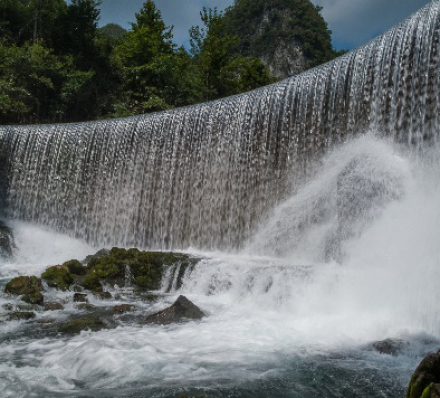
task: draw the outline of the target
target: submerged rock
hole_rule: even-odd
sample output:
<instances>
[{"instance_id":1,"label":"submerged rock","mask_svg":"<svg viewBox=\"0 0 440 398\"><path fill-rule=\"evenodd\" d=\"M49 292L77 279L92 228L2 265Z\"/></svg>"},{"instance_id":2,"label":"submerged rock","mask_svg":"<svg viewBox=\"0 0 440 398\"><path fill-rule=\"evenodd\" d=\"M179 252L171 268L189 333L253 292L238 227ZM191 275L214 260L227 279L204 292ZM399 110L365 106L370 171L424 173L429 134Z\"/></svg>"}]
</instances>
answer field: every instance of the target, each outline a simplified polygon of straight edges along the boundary
<instances>
[{"instance_id":1,"label":"submerged rock","mask_svg":"<svg viewBox=\"0 0 440 398\"><path fill-rule=\"evenodd\" d=\"M131 312L135 310L135 306L134 305L124 304L120 304L122 305L117 305L113 307L113 312L116 313L120 313Z\"/></svg>"},{"instance_id":2,"label":"submerged rock","mask_svg":"<svg viewBox=\"0 0 440 398\"><path fill-rule=\"evenodd\" d=\"M87 316L85 317L78 318L70 322L64 324L60 326L59 331L65 334L77 334L83 331L89 330L90 331L95 332L106 328L106 324L97 316Z\"/></svg>"},{"instance_id":3,"label":"submerged rock","mask_svg":"<svg viewBox=\"0 0 440 398\"><path fill-rule=\"evenodd\" d=\"M415 371L411 378L406 394L406 398L436 398L440 397L440 351L434 354L431 354L424 358Z\"/></svg>"},{"instance_id":4,"label":"submerged rock","mask_svg":"<svg viewBox=\"0 0 440 398\"><path fill-rule=\"evenodd\" d=\"M16 312L8 313L8 320L12 321L13 320L28 320L32 319L36 317L36 314L33 312L17 312L19 311Z\"/></svg>"},{"instance_id":5,"label":"submerged rock","mask_svg":"<svg viewBox=\"0 0 440 398\"><path fill-rule=\"evenodd\" d=\"M387 339L386 340L373 342L371 345L372 348L381 354L385 354L395 356L399 354L405 346L405 342L401 340Z\"/></svg>"},{"instance_id":6,"label":"submerged rock","mask_svg":"<svg viewBox=\"0 0 440 398\"><path fill-rule=\"evenodd\" d=\"M21 297L21 300L29 304L31 304L42 305L44 301L44 297L42 293L40 292L36 292L31 294L26 294Z\"/></svg>"},{"instance_id":7,"label":"submerged rock","mask_svg":"<svg viewBox=\"0 0 440 398\"><path fill-rule=\"evenodd\" d=\"M175 303L166 309L157 313L151 315L147 317L144 321L144 323L155 323L166 324L184 321L185 320L198 320L202 319L205 315L199 308L184 296L181 295L175 302Z\"/></svg>"},{"instance_id":8,"label":"submerged rock","mask_svg":"<svg viewBox=\"0 0 440 398\"><path fill-rule=\"evenodd\" d=\"M64 306L60 303L54 302L44 303L44 310L46 311L50 311L63 310L64 308Z\"/></svg>"},{"instance_id":9,"label":"submerged rock","mask_svg":"<svg viewBox=\"0 0 440 398\"><path fill-rule=\"evenodd\" d=\"M88 301L87 294L75 293L73 297L73 301L75 302L88 303Z\"/></svg>"}]
</instances>

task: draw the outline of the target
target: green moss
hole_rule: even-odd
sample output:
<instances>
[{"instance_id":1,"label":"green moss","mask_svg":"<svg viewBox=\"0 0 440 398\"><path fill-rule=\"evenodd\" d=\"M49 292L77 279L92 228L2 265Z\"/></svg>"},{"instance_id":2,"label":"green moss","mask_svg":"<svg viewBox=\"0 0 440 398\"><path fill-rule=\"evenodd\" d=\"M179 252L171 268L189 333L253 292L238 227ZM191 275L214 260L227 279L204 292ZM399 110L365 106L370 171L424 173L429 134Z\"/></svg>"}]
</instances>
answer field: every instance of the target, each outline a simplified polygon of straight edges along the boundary
<instances>
[{"instance_id":1,"label":"green moss","mask_svg":"<svg viewBox=\"0 0 440 398\"><path fill-rule=\"evenodd\" d=\"M11 320L27 320L32 319L36 317L35 313L31 312L13 312L8 314L8 319Z\"/></svg>"},{"instance_id":2,"label":"green moss","mask_svg":"<svg viewBox=\"0 0 440 398\"><path fill-rule=\"evenodd\" d=\"M86 289L99 292L103 290L101 285L99 276L93 271L95 270L92 270L88 272L86 276L80 284L80 285Z\"/></svg>"},{"instance_id":3,"label":"green moss","mask_svg":"<svg viewBox=\"0 0 440 398\"><path fill-rule=\"evenodd\" d=\"M42 287L41 280L35 276L21 276L12 279L5 287L5 293L17 295L32 294L41 291Z\"/></svg>"},{"instance_id":4,"label":"green moss","mask_svg":"<svg viewBox=\"0 0 440 398\"><path fill-rule=\"evenodd\" d=\"M41 276L46 282L50 286L63 291L68 290L70 286L74 281L73 277L69 271L66 266L54 266L47 269Z\"/></svg>"},{"instance_id":5,"label":"green moss","mask_svg":"<svg viewBox=\"0 0 440 398\"><path fill-rule=\"evenodd\" d=\"M78 260L71 260L64 263L63 264L64 267L67 267L68 270L71 274L76 275L85 275L87 272L87 268L82 265Z\"/></svg>"},{"instance_id":6,"label":"green moss","mask_svg":"<svg viewBox=\"0 0 440 398\"><path fill-rule=\"evenodd\" d=\"M29 304L33 304L42 305L44 301L44 297L42 293L40 292L34 292L34 293L22 295L21 300Z\"/></svg>"},{"instance_id":7,"label":"green moss","mask_svg":"<svg viewBox=\"0 0 440 398\"><path fill-rule=\"evenodd\" d=\"M59 330L63 333L68 334L77 334L82 331L89 330L95 332L105 328L106 326L102 320L98 317L94 316L89 316L85 317L79 318L67 323L62 325Z\"/></svg>"},{"instance_id":8,"label":"green moss","mask_svg":"<svg viewBox=\"0 0 440 398\"><path fill-rule=\"evenodd\" d=\"M430 398L431 396L432 384L432 382L429 386L424 389L422 394L420 398Z\"/></svg>"}]
</instances>

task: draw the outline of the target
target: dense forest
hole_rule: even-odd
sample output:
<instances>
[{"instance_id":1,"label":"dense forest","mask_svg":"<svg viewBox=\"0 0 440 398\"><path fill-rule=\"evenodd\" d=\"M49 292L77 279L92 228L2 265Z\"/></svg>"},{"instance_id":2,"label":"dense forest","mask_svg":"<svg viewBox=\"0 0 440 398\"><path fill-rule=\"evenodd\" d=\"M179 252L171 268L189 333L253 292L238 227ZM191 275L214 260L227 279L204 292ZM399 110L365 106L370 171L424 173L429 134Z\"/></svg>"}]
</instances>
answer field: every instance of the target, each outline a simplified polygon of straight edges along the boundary
<instances>
[{"instance_id":1,"label":"dense forest","mask_svg":"<svg viewBox=\"0 0 440 398\"><path fill-rule=\"evenodd\" d=\"M253 24L243 22L250 19L250 13L263 15L261 10L268 9L271 18L279 18L272 0L236 0L234 5L222 13L215 9L204 9L201 15L201 25L190 29L190 48L178 47L173 41L173 29L166 26L153 0L146 0L128 31L113 23L99 29L100 2L93 0L72 0L67 3L63 0L0 0L0 124L11 124L83 121L101 118L125 116L174 108L232 95L268 84L276 80L258 53L276 35L290 35L303 46L308 59L308 68L331 59L337 54L330 45L330 31L319 13L320 9L312 5L309 0L288 0L298 12L293 13L282 33L275 23L265 36L250 41Z\"/></svg>"}]
</instances>

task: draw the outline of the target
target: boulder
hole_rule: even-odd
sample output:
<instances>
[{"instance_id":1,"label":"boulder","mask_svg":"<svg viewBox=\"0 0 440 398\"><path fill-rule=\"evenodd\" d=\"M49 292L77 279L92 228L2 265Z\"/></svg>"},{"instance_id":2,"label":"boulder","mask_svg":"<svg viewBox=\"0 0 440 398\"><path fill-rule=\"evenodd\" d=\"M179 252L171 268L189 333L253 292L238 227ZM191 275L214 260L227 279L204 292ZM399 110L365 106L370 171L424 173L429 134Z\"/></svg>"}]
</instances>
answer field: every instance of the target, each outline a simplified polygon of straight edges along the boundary
<instances>
[{"instance_id":1,"label":"boulder","mask_svg":"<svg viewBox=\"0 0 440 398\"><path fill-rule=\"evenodd\" d=\"M40 279L35 276L22 276L11 279L5 287L5 293L16 295L20 295L33 294L42 291L43 289Z\"/></svg>"},{"instance_id":2,"label":"boulder","mask_svg":"<svg viewBox=\"0 0 440 398\"><path fill-rule=\"evenodd\" d=\"M42 293L40 292L36 292L31 294L26 294L21 297L21 300L29 304L31 304L42 305L44 301L44 297Z\"/></svg>"},{"instance_id":3,"label":"boulder","mask_svg":"<svg viewBox=\"0 0 440 398\"><path fill-rule=\"evenodd\" d=\"M64 306L60 303L54 302L50 302L48 303L44 303L44 310L46 311L50 311L63 310L64 308Z\"/></svg>"},{"instance_id":4,"label":"boulder","mask_svg":"<svg viewBox=\"0 0 440 398\"><path fill-rule=\"evenodd\" d=\"M398 355L401 352L405 345L405 342L401 340L387 339L386 340L378 341L373 342L371 345L373 349L381 354L385 354L389 355L394 356Z\"/></svg>"},{"instance_id":5,"label":"boulder","mask_svg":"<svg viewBox=\"0 0 440 398\"><path fill-rule=\"evenodd\" d=\"M59 331L65 334L78 334L82 331L88 330L94 332L104 329L106 326L104 322L100 318L96 316L88 316L84 317L78 318L70 322L64 324L60 326Z\"/></svg>"},{"instance_id":6,"label":"boulder","mask_svg":"<svg viewBox=\"0 0 440 398\"><path fill-rule=\"evenodd\" d=\"M71 260L64 263L63 262L63 267L66 267L71 274L74 275L85 275L87 272L87 268L82 265L78 260Z\"/></svg>"},{"instance_id":7,"label":"boulder","mask_svg":"<svg viewBox=\"0 0 440 398\"><path fill-rule=\"evenodd\" d=\"M67 266L61 265L57 265L48 268L40 277L45 280L49 287L52 287L64 291L69 290L70 285L73 285L74 279Z\"/></svg>"},{"instance_id":8,"label":"boulder","mask_svg":"<svg viewBox=\"0 0 440 398\"><path fill-rule=\"evenodd\" d=\"M424 358L412 375L411 380L407 389L406 398L440 398L440 351L436 353L431 354Z\"/></svg>"},{"instance_id":9,"label":"boulder","mask_svg":"<svg viewBox=\"0 0 440 398\"><path fill-rule=\"evenodd\" d=\"M122 305L117 305L113 307L113 312L116 313L120 313L131 312L135 310L135 306L127 304L120 304Z\"/></svg>"},{"instance_id":10,"label":"boulder","mask_svg":"<svg viewBox=\"0 0 440 398\"><path fill-rule=\"evenodd\" d=\"M84 303L88 303L88 301L87 294L75 293L73 297L73 301L76 302Z\"/></svg>"},{"instance_id":11,"label":"boulder","mask_svg":"<svg viewBox=\"0 0 440 398\"><path fill-rule=\"evenodd\" d=\"M11 312L13 313L8 313L8 320L12 321L13 320L28 320L32 319L36 317L36 314L33 312Z\"/></svg>"},{"instance_id":12,"label":"boulder","mask_svg":"<svg viewBox=\"0 0 440 398\"><path fill-rule=\"evenodd\" d=\"M184 296L181 295L171 306L164 310L157 313L151 315L144 319L144 323L151 323L168 324L177 322L181 322L187 320L198 320L202 319L205 315L199 308Z\"/></svg>"}]
</instances>

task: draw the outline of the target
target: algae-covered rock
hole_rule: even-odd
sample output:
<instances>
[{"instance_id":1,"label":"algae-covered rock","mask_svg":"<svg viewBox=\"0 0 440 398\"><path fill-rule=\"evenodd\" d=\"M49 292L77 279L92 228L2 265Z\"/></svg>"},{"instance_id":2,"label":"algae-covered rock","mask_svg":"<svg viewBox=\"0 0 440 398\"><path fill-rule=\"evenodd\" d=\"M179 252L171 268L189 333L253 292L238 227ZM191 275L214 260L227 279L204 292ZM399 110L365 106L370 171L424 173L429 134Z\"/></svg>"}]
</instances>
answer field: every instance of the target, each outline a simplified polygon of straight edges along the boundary
<instances>
[{"instance_id":1,"label":"algae-covered rock","mask_svg":"<svg viewBox=\"0 0 440 398\"><path fill-rule=\"evenodd\" d=\"M36 314L33 312L17 312L19 311L16 312L8 313L8 320L12 321L13 320L28 320L32 319L36 317Z\"/></svg>"},{"instance_id":2,"label":"algae-covered rock","mask_svg":"<svg viewBox=\"0 0 440 398\"><path fill-rule=\"evenodd\" d=\"M72 275L69 271L67 267L68 266L58 265L54 266L48 268L41 276L46 282L49 286L61 290L65 291L69 289L70 285L73 285L74 279Z\"/></svg>"},{"instance_id":3,"label":"algae-covered rock","mask_svg":"<svg viewBox=\"0 0 440 398\"><path fill-rule=\"evenodd\" d=\"M166 324L184 321L185 320L198 320L202 319L205 315L199 308L184 296L180 295L173 305L164 310L149 316L144 320L144 323L155 323Z\"/></svg>"},{"instance_id":4,"label":"algae-covered rock","mask_svg":"<svg viewBox=\"0 0 440 398\"><path fill-rule=\"evenodd\" d=\"M100 299L103 300L108 300L112 299L112 294L109 292L94 292L94 295Z\"/></svg>"},{"instance_id":5,"label":"algae-covered rock","mask_svg":"<svg viewBox=\"0 0 440 398\"><path fill-rule=\"evenodd\" d=\"M100 280L99 276L93 271L95 270L90 270L80 284L83 287L88 290L94 291L95 292L99 292L103 290Z\"/></svg>"},{"instance_id":6,"label":"algae-covered rock","mask_svg":"<svg viewBox=\"0 0 440 398\"><path fill-rule=\"evenodd\" d=\"M5 287L5 293L16 295L20 295L33 294L42 291L43 289L40 279L35 276L21 276L12 279Z\"/></svg>"},{"instance_id":7,"label":"algae-covered rock","mask_svg":"<svg viewBox=\"0 0 440 398\"><path fill-rule=\"evenodd\" d=\"M85 258L82 262L83 264L87 264L88 265L92 260L101 258L109 255L109 250L107 249L101 249L93 255L90 255Z\"/></svg>"},{"instance_id":8,"label":"algae-covered rock","mask_svg":"<svg viewBox=\"0 0 440 398\"><path fill-rule=\"evenodd\" d=\"M44 310L46 311L50 311L63 310L64 308L64 306L60 303L54 302L50 302L48 303L44 303Z\"/></svg>"},{"instance_id":9,"label":"algae-covered rock","mask_svg":"<svg viewBox=\"0 0 440 398\"><path fill-rule=\"evenodd\" d=\"M73 275L85 275L87 272L87 268L82 265L78 260L71 260L62 264L62 266L67 268L69 272Z\"/></svg>"},{"instance_id":10,"label":"algae-covered rock","mask_svg":"<svg viewBox=\"0 0 440 398\"><path fill-rule=\"evenodd\" d=\"M412 376L411 380L407 389L406 398L429 398L440 397L440 391L439 387L440 383L440 351L434 354L431 354L424 358L417 368Z\"/></svg>"},{"instance_id":11,"label":"algae-covered rock","mask_svg":"<svg viewBox=\"0 0 440 398\"><path fill-rule=\"evenodd\" d=\"M36 293L26 294L21 297L21 300L29 304L31 304L42 305L44 301L44 297L42 293L40 292L34 292Z\"/></svg>"},{"instance_id":12,"label":"algae-covered rock","mask_svg":"<svg viewBox=\"0 0 440 398\"><path fill-rule=\"evenodd\" d=\"M59 331L65 334L77 334L83 331L88 330L94 332L107 328L105 324L99 317L95 316L87 316L85 317L78 318L70 322L61 325Z\"/></svg>"},{"instance_id":13,"label":"algae-covered rock","mask_svg":"<svg viewBox=\"0 0 440 398\"><path fill-rule=\"evenodd\" d=\"M75 302L88 303L88 301L87 294L75 293L73 297L73 301Z\"/></svg>"},{"instance_id":14,"label":"algae-covered rock","mask_svg":"<svg viewBox=\"0 0 440 398\"><path fill-rule=\"evenodd\" d=\"M124 304L120 304L122 305L117 305L113 307L113 312L116 313L120 313L131 312L135 310L135 306L134 305Z\"/></svg>"}]
</instances>

